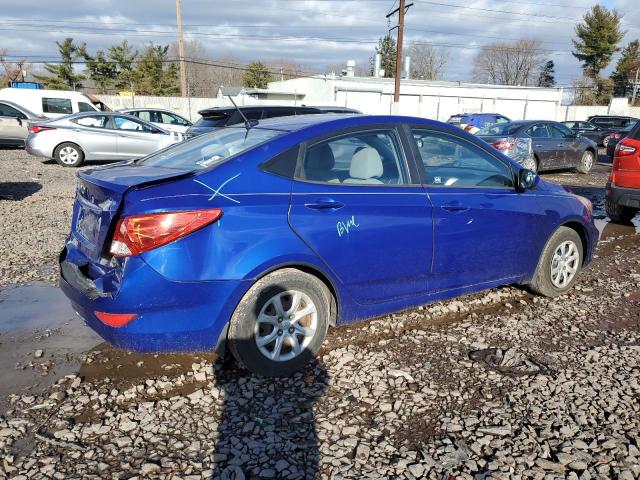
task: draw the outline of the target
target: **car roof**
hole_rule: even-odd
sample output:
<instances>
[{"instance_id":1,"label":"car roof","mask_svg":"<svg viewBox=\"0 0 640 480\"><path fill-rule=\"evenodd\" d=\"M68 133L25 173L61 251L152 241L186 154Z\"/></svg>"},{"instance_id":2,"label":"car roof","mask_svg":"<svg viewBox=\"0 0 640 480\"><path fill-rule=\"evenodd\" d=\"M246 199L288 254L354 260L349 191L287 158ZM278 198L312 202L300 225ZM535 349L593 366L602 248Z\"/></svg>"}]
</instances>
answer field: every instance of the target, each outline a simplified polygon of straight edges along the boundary
<instances>
[{"instance_id":1,"label":"car roof","mask_svg":"<svg viewBox=\"0 0 640 480\"><path fill-rule=\"evenodd\" d=\"M319 113L321 114L298 115L294 116L278 117L262 120L253 128L259 128L279 130L290 132L300 131L304 129L322 125L334 128L347 128L351 126L356 126L372 124L392 124L404 122L435 126L445 126L453 131L458 131L456 128L441 122L417 117L398 116L390 115L358 115L338 113ZM226 128L244 128L244 124L238 124Z\"/></svg>"}]
</instances>

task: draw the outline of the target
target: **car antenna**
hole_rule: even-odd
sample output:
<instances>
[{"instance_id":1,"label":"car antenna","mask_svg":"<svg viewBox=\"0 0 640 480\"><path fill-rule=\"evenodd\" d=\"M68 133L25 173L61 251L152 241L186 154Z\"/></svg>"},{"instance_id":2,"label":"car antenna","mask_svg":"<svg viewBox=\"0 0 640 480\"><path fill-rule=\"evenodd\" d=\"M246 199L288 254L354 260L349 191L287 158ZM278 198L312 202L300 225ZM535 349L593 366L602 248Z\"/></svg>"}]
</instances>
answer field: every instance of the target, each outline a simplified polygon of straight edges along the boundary
<instances>
[{"instance_id":1,"label":"car antenna","mask_svg":"<svg viewBox=\"0 0 640 480\"><path fill-rule=\"evenodd\" d=\"M259 124L258 120L248 120L241 110L239 108L233 99L231 95L227 95L227 96L244 121L245 127L248 130L255 126Z\"/></svg>"}]
</instances>

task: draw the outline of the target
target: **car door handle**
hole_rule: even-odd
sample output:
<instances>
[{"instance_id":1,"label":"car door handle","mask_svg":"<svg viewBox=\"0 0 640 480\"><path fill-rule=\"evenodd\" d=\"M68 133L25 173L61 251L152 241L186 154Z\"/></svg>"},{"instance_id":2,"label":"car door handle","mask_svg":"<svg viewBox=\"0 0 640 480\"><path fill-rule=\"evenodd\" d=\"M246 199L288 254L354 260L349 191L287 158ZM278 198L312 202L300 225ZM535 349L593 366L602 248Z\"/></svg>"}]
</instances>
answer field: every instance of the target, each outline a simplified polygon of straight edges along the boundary
<instances>
[{"instance_id":1,"label":"car door handle","mask_svg":"<svg viewBox=\"0 0 640 480\"><path fill-rule=\"evenodd\" d=\"M535 144L534 147L541 148L545 145L539 144Z\"/></svg>"},{"instance_id":2,"label":"car door handle","mask_svg":"<svg viewBox=\"0 0 640 480\"><path fill-rule=\"evenodd\" d=\"M457 203L449 203L451 204L446 204L441 207L443 210L451 212L461 212L468 211L469 207L464 206Z\"/></svg>"},{"instance_id":3,"label":"car door handle","mask_svg":"<svg viewBox=\"0 0 640 480\"><path fill-rule=\"evenodd\" d=\"M332 200L318 200L314 202L305 203L305 207L309 209L320 211L334 211L344 207L343 203Z\"/></svg>"}]
</instances>

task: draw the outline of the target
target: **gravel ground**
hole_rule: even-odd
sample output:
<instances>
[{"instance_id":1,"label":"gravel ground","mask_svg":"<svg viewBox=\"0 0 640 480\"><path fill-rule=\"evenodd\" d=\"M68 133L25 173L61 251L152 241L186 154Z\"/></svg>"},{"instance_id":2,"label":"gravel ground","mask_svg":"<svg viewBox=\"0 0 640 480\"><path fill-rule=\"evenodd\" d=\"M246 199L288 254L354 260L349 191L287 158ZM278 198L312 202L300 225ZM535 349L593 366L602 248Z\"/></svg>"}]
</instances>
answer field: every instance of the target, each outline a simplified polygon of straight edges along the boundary
<instances>
[{"instance_id":1,"label":"gravel ground","mask_svg":"<svg viewBox=\"0 0 640 480\"><path fill-rule=\"evenodd\" d=\"M640 479L640 239L634 226L613 226L602 221L603 237L593 263L569 294L553 300L537 297L520 288L505 287L333 330L317 362L289 379L259 379L209 355L134 355L102 345L83 354L79 373L65 376L42 392L13 395L0 420L0 477L25 478L347 478L464 479L509 478ZM1 277L2 284L51 279L57 254L67 230L73 191L73 172L32 160L19 151L4 152L2 181L21 182L32 182L43 188L22 200L0 200L3 227ZM545 176L590 196L599 209L608 167L599 165L591 176L564 173ZM0 194L7 196L6 186L0 186ZM34 236L33 229L47 234Z\"/></svg>"}]
</instances>

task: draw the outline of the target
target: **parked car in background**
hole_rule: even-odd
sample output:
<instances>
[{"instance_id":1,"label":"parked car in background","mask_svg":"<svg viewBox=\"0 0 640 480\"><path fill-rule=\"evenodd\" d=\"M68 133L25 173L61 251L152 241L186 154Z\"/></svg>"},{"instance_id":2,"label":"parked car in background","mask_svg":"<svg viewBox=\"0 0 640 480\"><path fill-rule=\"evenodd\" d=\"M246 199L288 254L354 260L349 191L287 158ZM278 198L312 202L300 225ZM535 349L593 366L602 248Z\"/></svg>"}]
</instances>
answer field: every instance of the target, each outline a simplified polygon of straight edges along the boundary
<instances>
[{"instance_id":1,"label":"parked car in background","mask_svg":"<svg viewBox=\"0 0 640 480\"><path fill-rule=\"evenodd\" d=\"M630 132L635 126L637 122L636 123L627 125L627 126L609 134L608 135L608 140L606 149L607 155L610 159L614 157L614 153L618 143L630 133Z\"/></svg>"},{"instance_id":2,"label":"parked car in background","mask_svg":"<svg viewBox=\"0 0 640 480\"><path fill-rule=\"evenodd\" d=\"M106 340L124 349L150 352L212 350L224 344L245 368L262 375L285 375L300 368L319 351L329 326L342 324L504 284L524 283L540 294L553 297L569 291L582 268L590 262L598 238L589 201L533 174L474 136L440 122L402 116L308 115L265 120L251 127L226 127L133 162L80 171L70 233L60 257L60 286L80 316Z\"/></svg>"},{"instance_id":3,"label":"parked car in background","mask_svg":"<svg viewBox=\"0 0 640 480\"><path fill-rule=\"evenodd\" d=\"M245 121L235 107L215 107L198 111L202 118L197 121L187 130L186 134L187 138L193 137L205 133L228 126L240 124ZM287 116L313 114L326 113L315 107L297 106L240 106L239 109L248 120L258 120Z\"/></svg>"},{"instance_id":4,"label":"parked car in background","mask_svg":"<svg viewBox=\"0 0 640 480\"><path fill-rule=\"evenodd\" d=\"M610 134L609 130L600 127L590 122L584 121L564 121L563 124L572 130L575 134L583 136L592 140L599 146L604 146L604 139Z\"/></svg>"},{"instance_id":5,"label":"parked car in background","mask_svg":"<svg viewBox=\"0 0 640 480\"><path fill-rule=\"evenodd\" d=\"M48 121L34 122L30 125L26 143L26 151L33 155L55 160L59 165L67 167L78 167L86 160L123 160L140 158L182 140L182 134L167 131L132 116L116 112L102 112L98 113L82 113Z\"/></svg>"},{"instance_id":6,"label":"parked car in background","mask_svg":"<svg viewBox=\"0 0 640 480\"><path fill-rule=\"evenodd\" d=\"M508 122L511 120L503 115L492 113L477 113L473 114L469 113L460 114L451 116L447 122L448 123L456 126L470 133L474 134L479 130L490 125Z\"/></svg>"},{"instance_id":7,"label":"parked car in background","mask_svg":"<svg viewBox=\"0 0 640 480\"><path fill-rule=\"evenodd\" d=\"M0 100L0 146L24 146L26 137L28 133L27 129L30 121L42 120L46 117L37 114L19 105L9 101Z\"/></svg>"},{"instance_id":8,"label":"parked car in background","mask_svg":"<svg viewBox=\"0 0 640 480\"><path fill-rule=\"evenodd\" d=\"M640 122L636 122L635 126L631 129L627 135L618 142L615 150L612 167L605 193L605 207L607 214L613 222L628 223L640 210Z\"/></svg>"},{"instance_id":9,"label":"parked car in background","mask_svg":"<svg viewBox=\"0 0 640 480\"><path fill-rule=\"evenodd\" d=\"M94 112L98 110L89 97L81 92L57 90L12 88L4 88L0 90L0 100L9 100L28 109L36 114L44 115L49 118L55 118L75 113L84 112Z\"/></svg>"},{"instance_id":10,"label":"parked car in background","mask_svg":"<svg viewBox=\"0 0 640 480\"><path fill-rule=\"evenodd\" d=\"M613 133L619 130L635 123L638 119L633 117L625 116L603 115L589 116L588 121L608 133ZM603 146L606 148L610 137L608 135L603 138Z\"/></svg>"},{"instance_id":11,"label":"parked car in background","mask_svg":"<svg viewBox=\"0 0 640 480\"><path fill-rule=\"evenodd\" d=\"M534 171L542 171L552 169L561 169L574 168L581 173L589 173L597 157L597 144L591 140L577 135L564 125L558 122L525 120L492 125L479 131L476 135L507 155L510 148L515 144L514 139L531 138L533 156L527 164L527 167Z\"/></svg>"},{"instance_id":12,"label":"parked car in background","mask_svg":"<svg viewBox=\"0 0 640 480\"><path fill-rule=\"evenodd\" d=\"M119 112L129 114L160 127L168 131L172 131L181 133L185 133L188 128L192 126L192 122L177 114L168 110L149 108L137 108L133 109L125 109L119 110Z\"/></svg>"}]
</instances>

